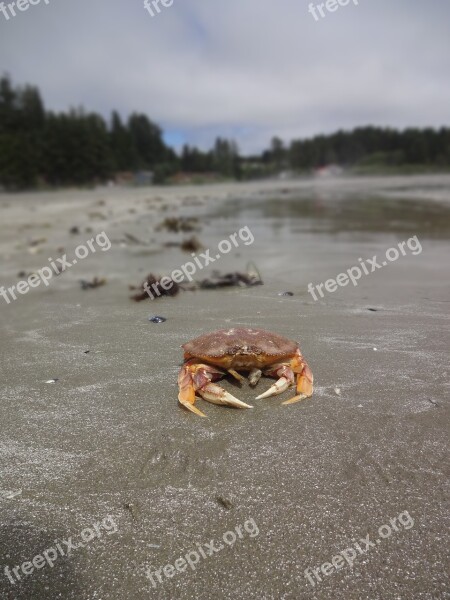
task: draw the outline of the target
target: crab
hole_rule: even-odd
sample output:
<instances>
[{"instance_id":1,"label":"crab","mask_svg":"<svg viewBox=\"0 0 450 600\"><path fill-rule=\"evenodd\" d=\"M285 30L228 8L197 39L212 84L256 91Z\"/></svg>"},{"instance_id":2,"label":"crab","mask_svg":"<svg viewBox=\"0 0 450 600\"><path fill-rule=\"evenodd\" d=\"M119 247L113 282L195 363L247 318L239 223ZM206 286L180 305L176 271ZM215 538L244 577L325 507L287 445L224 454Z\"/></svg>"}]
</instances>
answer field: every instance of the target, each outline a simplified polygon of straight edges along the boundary
<instances>
[{"instance_id":1,"label":"crab","mask_svg":"<svg viewBox=\"0 0 450 600\"><path fill-rule=\"evenodd\" d=\"M246 380L238 371L248 372L248 379L251 386L255 387L262 375L277 378L276 382L265 392L256 397L257 400L280 394L295 384L297 395L282 404L292 404L313 395L313 375L300 350L298 343L277 334L260 329L234 328L219 330L203 335L184 344L184 363L178 375L179 394L178 398L180 403L189 410L202 417L207 416L195 406L196 394L214 404L225 405L237 408L254 408L235 397L214 382L222 378L228 373L241 382Z\"/></svg>"}]
</instances>

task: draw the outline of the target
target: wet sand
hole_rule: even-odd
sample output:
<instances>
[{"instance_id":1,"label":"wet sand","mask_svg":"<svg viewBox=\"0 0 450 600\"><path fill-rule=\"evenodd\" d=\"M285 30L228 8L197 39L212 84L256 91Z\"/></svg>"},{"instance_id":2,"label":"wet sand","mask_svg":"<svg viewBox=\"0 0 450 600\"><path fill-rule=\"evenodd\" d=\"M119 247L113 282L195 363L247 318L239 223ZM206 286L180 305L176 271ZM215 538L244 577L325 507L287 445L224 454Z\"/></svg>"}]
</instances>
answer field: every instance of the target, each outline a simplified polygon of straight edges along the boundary
<instances>
[{"instance_id":1,"label":"wet sand","mask_svg":"<svg viewBox=\"0 0 450 600\"><path fill-rule=\"evenodd\" d=\"M19 271L31 273L65 252L72 258L75 247L104 230L113 244L109 251L97 251L64 273L7 305L1 297L0 514L0 598L9 599L215 599L440 599L449 597L448 561L449 291L450 176L282 182L178 188L114 189L0 196L1 286L17 284ZM220 327L261 327L298 340L316 378L314 397L289 407L280 404L294 392L262 401L253 398L272 383L262 378L256 390L226 380L222 385L254 409L232 410L197 400L207 419L188 413L177 404L177 373L182 360L181 343ZM251 228L255 243L240 246L195 276L202 280L214 269L240 271L253 261L263 277L264 286L180 293L177 297L133 303L127 286L138 283L147 273L168 274L191 258L177 247L162 246L192 236L154 230L168 216L199 217L197 236L214 257L219 242L245 226ZM417 234L423 251L415 256L411 253L315 302L306 287L327 280ZM19 565L70 536L78 540L82 530L109 516L117 523L118 533L106 534L61 559L12 584L3 569ZM252 538L244 528L242 538L188 569L152 587L144 569L157 570L230 531L253 519L260 533ZM303 572L319 567L369 534L375 545L349 565L310 582ZM406 511L415 523L381 539L377 529ZM107 277L106 286L83 292L78 280ZM167 322L153 325L148 316L163 315ZM132 243L126 233L145 243Z\"/></svg>"}]
</instances>

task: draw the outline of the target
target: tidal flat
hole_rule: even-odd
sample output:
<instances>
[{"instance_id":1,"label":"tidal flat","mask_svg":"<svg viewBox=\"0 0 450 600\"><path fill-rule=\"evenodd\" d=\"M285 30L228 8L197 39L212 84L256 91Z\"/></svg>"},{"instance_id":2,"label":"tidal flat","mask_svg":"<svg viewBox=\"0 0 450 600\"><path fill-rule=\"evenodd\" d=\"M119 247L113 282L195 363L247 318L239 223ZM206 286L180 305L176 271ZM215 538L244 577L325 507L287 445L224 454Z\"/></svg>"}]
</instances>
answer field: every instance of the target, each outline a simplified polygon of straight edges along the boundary
<instances>
[{"instance_id":1,"label":"tidal flat","mask_svg":"<svg viewBox=\"0 0 450 600\"><path fill-rule=\"evenodd\" d=\"M450 261L450 175L284 181L180 187L112 188L0 195L0 285L9 288L64 254L73 258L76 248L104 231L112 245L106 252L99 248L62 273L8 303L0 296L1 337L0 472L0 598L136 600L150 597L171 600L222 598L239 600L282 599L441 599L448 595L448 488ZM207 420L187 412L177 403L177 374L183 359L181 344L204 333L229 326L264 328L298 341L315 377L314 397L288 407L281 404L292 392L264 400L253 399L273 381L263 377L256 389L225 379L222 385L254 410L235 410L197 400ZM256 268L264 285L183 290L176 296L133 302L131 289L149 274L167 275L194 258L179 245L193 236L216 257L215 263L198 270L192 279ZM109 517L118 525L115 535L100 535L70 555L11 582L3 569L19 566L71 536L79 540L82 530ZM386 256L386 251L417 235L422 252L406 254L358 280L314 300L307 287L335 278L363 260ZM244 535L185 570L160 570L201 546L220 540L239 525ZM336 570L320 567L368 535L379 543ZM253 243L241 243L217 258L219 243L245 227L252 231ZM377 532L406 511L414 525L394 528L386 539ZM169 231L161 225L169 218L192 223L192 231ZM84 290L80 280L92 282L95 277L107 280L99 287ZM259 534L248 535L243 526L252 519ZM148 569L160 572L161 580L145 576Z\"/></svg>"}]
</instances>

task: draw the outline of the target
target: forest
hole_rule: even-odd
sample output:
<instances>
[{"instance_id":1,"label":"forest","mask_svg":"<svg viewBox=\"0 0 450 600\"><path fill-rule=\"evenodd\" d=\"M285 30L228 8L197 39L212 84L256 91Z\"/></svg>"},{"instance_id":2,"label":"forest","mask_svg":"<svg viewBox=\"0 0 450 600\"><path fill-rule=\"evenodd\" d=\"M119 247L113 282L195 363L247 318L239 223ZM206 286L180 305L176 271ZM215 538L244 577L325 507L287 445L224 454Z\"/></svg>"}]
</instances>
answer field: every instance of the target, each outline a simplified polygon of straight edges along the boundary
<instances>
[{"instance_id":1,"label":"forest","mask_svg":"<svg viewBox=\"0 0 450 600\"><path fill-rule=\"evenodd\" d=\"M336 165L353 173L450 171L450 128L409 128L402 131L391 128L368 126L307 139L285 142L277 137L272 138L267 149L257 156L242 156L235 141L218 137L210 151L204 151L186 144L178 153L164 142L162 129L145 114L133 113L124 121L117 111L113 111L108 122L101 115L78 108L58 113L46 110L39 89L33 85L14 86L9 76L5 75L0 80L0 187L10 190L71 186L89 186L115 180L122 173L152 172L154 183L169 183L177 180L177 174L211 178L243 180L276 176L283 172L291 175L310 174L322 167Z\"/></svg>"}]
</instances>

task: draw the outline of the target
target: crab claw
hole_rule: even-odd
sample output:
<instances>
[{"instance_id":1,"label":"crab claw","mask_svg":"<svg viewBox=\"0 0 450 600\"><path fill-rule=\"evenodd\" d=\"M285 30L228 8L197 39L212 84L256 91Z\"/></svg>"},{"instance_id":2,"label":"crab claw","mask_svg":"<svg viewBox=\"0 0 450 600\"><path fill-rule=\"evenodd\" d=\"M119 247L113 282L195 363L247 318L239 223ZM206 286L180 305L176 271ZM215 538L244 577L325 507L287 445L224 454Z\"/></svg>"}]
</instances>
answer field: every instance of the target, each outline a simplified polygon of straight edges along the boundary
<instances>
[{"instance_id":1,"label":"crab claw","mask_svg":"<svg viewBox=\"0 0 450 600\"><path fill-rule=\"evenodd\" d=\"M293 362L293 366L297 375L297 380L296 387L297 395L290 399L283 402L282 405L287 405L295 403L312 396L313 392L313 383L314 379L312 371L301 355L294 358Z\"/></svg>"},{"instance_id":2,"label":"crab claw","mask_svg":"<svg viewBox=\"0 0 450 600\"><path fill-rule=\"evenodd\" d=\"M256 397L257 400L267 398L272 396L277 395L283 392L290 387L291 383L286 377L282 376L265 392Z\"/></svg>"},{"instance_id":3,"label":"crab claw","mask_svg":"<svg viewBox=\"0 0 450 600\"><path fill-rule=\"evenodd\" d=\"M266 371L265 374L271 376L279 377L279 379L265 392L255 399L261 399L280 394L296 383L296 387L297 395L281 404L286 405L295 403L313 395L313 375L309 367L301 354L300 350L298 350L290 363L281 363Z\"/></svg>"},{"instance_id":4,"label":"crab claw","mask_svg":"<svg viewBox=\"0 0 450 600\"><path fill-rule=\"evenodd\" d=\"M284 405L289 405L300 401L305 399L309 397L308 395L302 393L302 394L297 395L290 399L283 402L281 403Z\"/></svg>"},{"instance_id":5,"label":"crab claw","mask_svg":"<svg viewBox=\"0 0 450 600\"><path fill-rule=\"evenodd\" d=\"M207 416L195 406L196 393L211 403L231 406L237 408L254 408L242 402L227 392L223 388L211 382L220 378L224 375L223 371L212 366L199 363L194 360L186 362L182 367L178 376L179 392L178 398L180 403L190 411L202 417Z\"/></svg>"},{"instance_id":6,"label":"crab claw","mask_svg":"<svg viewBox=\"0 0 450 600\"><path fill-rule=\"evenodd\" d=\"M225 390L220 386L213 383L209 383L200 389L198 389L198 393L206 400L210 402L215 404L231 406L237 408L254 408L236 398Z\"/></svg>"}]
</instances>

